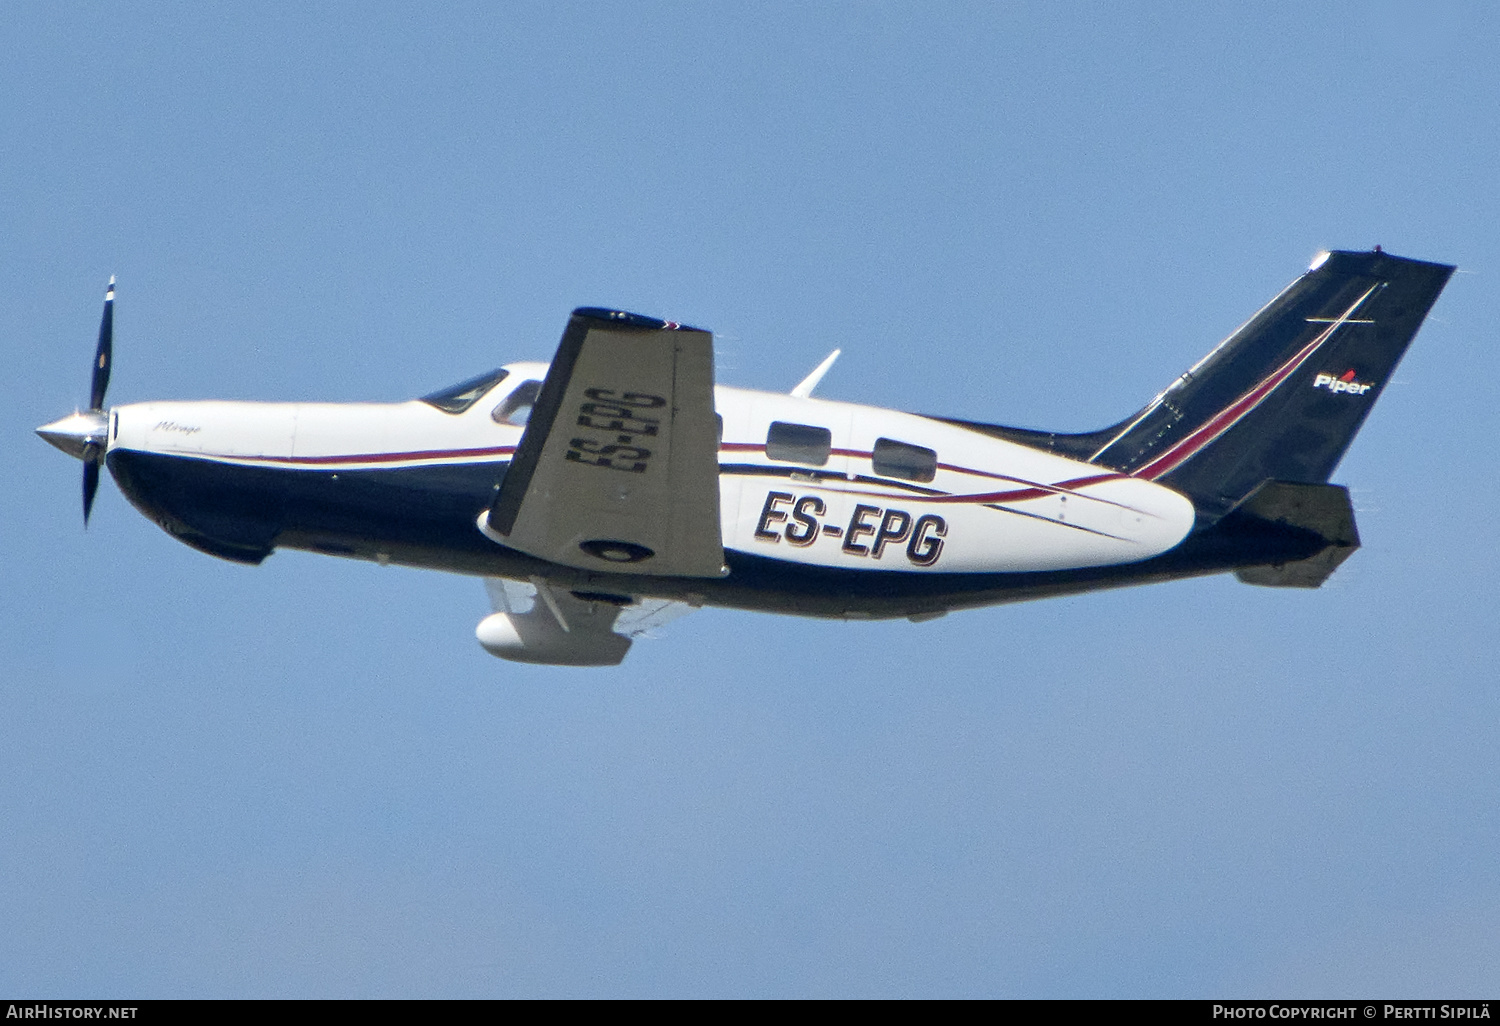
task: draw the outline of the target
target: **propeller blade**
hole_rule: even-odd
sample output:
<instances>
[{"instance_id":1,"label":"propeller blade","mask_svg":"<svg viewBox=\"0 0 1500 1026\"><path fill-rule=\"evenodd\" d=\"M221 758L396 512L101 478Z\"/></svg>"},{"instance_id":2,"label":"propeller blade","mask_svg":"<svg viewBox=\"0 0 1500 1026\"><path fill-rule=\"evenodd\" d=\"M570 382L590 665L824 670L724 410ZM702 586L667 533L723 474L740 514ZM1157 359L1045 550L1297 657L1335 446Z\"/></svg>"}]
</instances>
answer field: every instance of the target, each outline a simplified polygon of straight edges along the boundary
<instances>
[{"instance_id":1,"label":"propeller blade","mask_svg":"<svg viewBox=\"0 0 1500 1026\"><path fill-rule=\"evenodd\" d=\"M85 527L87 527L100 479L100 467L99 463L91 461L84 464L83 477L83 506Z\"/></svg>"},{"instance_id":2,"label":"propeller blade","mask_svg":"<svg viewBox=\"0 0 1500 1026\"><path fill-rule=\"evenodd\" d=\"M109 381L112 358L112 337L115 276L111 276L106 294L93 369L90 405L90 409L103 409L103 404ZM94 479L97 485L97 470ZM86 491L86 495L91 496L91 492Z\"/></svg>"}]
</instances>

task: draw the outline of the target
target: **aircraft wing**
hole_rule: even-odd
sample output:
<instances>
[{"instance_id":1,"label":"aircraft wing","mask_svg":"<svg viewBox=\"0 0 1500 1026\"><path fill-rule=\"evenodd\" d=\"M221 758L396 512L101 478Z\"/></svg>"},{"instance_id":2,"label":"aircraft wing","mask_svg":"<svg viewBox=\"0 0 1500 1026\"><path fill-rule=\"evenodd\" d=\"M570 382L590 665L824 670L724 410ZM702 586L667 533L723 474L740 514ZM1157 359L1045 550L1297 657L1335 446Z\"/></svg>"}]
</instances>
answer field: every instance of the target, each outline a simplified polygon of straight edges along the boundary
<instances>
[{"instance_id":1,"label":"aircraft wing","mask_svg":"<svg viewBox=\"0 0 1500 1026\"><path fill-rule=\"evenodd\" d=\"M669 600L571 592L536 578L528 582L488 577L485 581L495 613L481 622L475 632L479 642L492 654L515 662L583 666L615 665L621 662L636 637L649 636L654 629L693 610L693 605Z\"/></svg>"},{"instance_id":2,"label":"aircraft wing","mask_svg":"<svg viewBox=\"0 0 1500 1026\"><path fill-rule=\"evenodd\" d=\"M719 577L724 566L719 513L717 421L714 408L712 334L624 312L581 307L570 319L508 472L488 515L488 526L511 547L540 558L576 568L670 576Z\"/></svg>"}]
</instances>

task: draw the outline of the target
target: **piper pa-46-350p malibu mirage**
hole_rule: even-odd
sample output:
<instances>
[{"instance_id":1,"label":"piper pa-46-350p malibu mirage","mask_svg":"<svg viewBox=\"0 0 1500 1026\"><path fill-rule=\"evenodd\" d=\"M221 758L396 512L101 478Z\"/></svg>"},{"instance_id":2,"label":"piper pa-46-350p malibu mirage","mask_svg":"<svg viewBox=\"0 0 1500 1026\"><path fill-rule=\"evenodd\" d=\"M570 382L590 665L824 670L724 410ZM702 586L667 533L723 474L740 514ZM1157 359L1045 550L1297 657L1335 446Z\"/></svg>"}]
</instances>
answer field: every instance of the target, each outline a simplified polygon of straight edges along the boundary
<instances>
[{"instance_id":1,"label":"piper pa-46-350p malibu mirage","mask_svg":"<svg viewBox=\"0 0 1500 1026\"><path fill-rule=\"evenodd\" d=\"M1326 483L1455 268L1388 255L1374 252L1327 252L1250 320L1134 415L1097 432L1053 433L820 400L811 395L837 351L787 395L716 386L711 333L671 322L596 307L574 310L551 364L514 363L417 400L392 404L157 402L104 406L112 356L113 278L105 302L88 409L37 430L44 439L83 461L86 521L105 465L130 502L174 537L213 556L256 565L279 546L485 577L495 611L475 631L485 649L508 660L569 665L616 665L642 632L699 605L838 618L935 618L952 610L1229 571L1248 584L1316 588L1360 545L1346 488Z\"/></svg>"}]
</instances>

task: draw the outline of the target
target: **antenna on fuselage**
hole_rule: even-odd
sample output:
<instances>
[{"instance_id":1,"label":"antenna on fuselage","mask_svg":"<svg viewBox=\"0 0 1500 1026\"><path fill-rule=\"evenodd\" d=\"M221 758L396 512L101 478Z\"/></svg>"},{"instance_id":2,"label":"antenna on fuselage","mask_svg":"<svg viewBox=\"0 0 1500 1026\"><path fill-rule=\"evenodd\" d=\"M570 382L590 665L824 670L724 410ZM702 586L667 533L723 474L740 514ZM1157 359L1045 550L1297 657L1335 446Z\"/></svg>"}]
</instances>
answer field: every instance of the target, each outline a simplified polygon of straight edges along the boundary
<instances>
[{"instance_id":1,"label":"antenna on fuselage","mask_svg":"<svg viewBox=\"0 0 1500 1026\"><path fill-rule=\"evenodd\" d=\"M826 373L841 354L841 349L836 348L805 378L788 393L793 397L805 398L809 397Z\"/></svg>"}]
</instances>

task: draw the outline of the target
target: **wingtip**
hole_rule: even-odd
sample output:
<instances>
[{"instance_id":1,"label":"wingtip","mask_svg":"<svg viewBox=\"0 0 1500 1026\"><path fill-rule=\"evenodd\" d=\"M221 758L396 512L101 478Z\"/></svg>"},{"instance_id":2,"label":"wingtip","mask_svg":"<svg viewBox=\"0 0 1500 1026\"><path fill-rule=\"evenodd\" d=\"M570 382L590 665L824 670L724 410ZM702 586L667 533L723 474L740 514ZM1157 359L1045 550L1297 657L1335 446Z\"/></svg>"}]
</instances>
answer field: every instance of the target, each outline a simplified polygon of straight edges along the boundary
<instances>
[{"instance_id":1,"label":"wingtip","mask_svg":"<svg viewBox=\"0 0 1500 1026\"><path fill-rule=\"evenodd\" d=\"M680 323L615 309L591 307L578 307L573 312L573 316L605 322L611 327L639 330L704 331L703 329Z\"/></svg>"}]
</instances>

